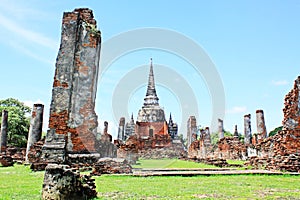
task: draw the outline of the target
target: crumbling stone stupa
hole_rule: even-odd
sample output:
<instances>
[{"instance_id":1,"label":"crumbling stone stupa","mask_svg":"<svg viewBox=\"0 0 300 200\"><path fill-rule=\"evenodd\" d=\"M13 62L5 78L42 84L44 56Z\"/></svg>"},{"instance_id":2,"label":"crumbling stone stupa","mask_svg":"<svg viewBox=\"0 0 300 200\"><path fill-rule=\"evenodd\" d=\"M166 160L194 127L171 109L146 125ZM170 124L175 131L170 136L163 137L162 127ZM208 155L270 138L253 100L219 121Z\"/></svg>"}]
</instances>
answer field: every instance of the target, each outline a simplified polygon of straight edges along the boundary
<instances>
[{"instance_id":1,"label":"crumbling stone stupa","mask_svg":"<svg viewBox=\"0 0 300 200\"><path fill-rule=\"evenodd\" d=\"M137 157L147 159L151 158L155 159L160 158L177 158L185 154L184 146L177 134L178 128L177 124L173 122L172 117L170 113L169 124L166 120L164 110L159 104L159 99L156 91L152 59L151 58L147 89L142 108L139 110L136 122L135 123L132 114L131 119L125 126L125 131L124 129L125 119L121 117L119 128L118 139L114 141L115 145L118 147L117 154L118 158L125 158L132 163L136 160ZM124 130L124 140L122 136L123 131Z\"/></svg>"},{"instance_id":2,"label":"crumbling stone stupa","mask_svg":"<svg viewBox=\"0 0 300 200\"><path fill-rule=\"evenodd\" d=\"M62 24L61 43L57 58L52 94L52 99L50 107L49 128L43 148L43 158L49 162L64 162L67 153L87 153L96 152L97 147L96 143L97 116L94 109L97 87L98 71L100 55L101 37L100 31L97 30L96 20L94 18L92 10L84 8L76 9L72 12L65 12L63 16Z\"/></svg>"}]
</instances>

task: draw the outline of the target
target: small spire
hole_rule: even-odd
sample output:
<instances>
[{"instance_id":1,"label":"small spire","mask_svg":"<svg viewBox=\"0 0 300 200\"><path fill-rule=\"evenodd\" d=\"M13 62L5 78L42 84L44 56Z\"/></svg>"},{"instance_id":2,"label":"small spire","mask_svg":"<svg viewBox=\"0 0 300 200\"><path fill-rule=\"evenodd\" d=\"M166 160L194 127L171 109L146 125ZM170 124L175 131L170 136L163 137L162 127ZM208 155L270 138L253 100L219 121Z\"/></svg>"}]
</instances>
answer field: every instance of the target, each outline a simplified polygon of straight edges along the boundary
<instances>
[{"instance_id":1,"label":"small spire","mask_svg":"<svg viewBox=\"0 0 300 200\"><path fill-rule=\"evenodd\" d=\"M133 112L131 116L131 121L134 121L133 114Z\"/></svg>"},{"instance_id":2,"label":"small spire","mask_svg":"<svg viewBox=\"0 0 300 200\"><path fill-rule=\"evenodd\" d=\"M150 70L149 74L148 83L147 89L146 96L144 99L144 106L151 105L158 105L158 102L159 98L158 98L156 93L154 77L153 68L153 61L151 57L150 62Z\"/></svg>"},{"instance_id":3,"label":"small spire","mask_svg":"<svg viewBox=\"0 0 300 200\"><path fill-rule=\"evenodd\" d=\"M173 124L172 116L171 115L171 111L170 113L169 121L169 125L172 124Z\"/></svg>"}]
</instances>

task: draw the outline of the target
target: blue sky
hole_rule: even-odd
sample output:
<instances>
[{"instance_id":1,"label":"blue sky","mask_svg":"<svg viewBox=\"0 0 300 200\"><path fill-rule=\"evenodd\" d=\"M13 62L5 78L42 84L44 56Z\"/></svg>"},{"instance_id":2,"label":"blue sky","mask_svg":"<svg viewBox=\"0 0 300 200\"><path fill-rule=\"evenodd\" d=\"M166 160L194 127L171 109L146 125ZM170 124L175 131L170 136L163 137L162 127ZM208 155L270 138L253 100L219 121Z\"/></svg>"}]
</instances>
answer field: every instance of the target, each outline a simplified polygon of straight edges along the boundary
<instances>
[{"instance_id":1,"label":"blue sky","mask_svg":"<svg viewBox=\"0 0 300 200\"><path fill-rule=\"evenodd\" d=\"M54 67L60 41L62 15L64 11L71 11L79 7L87 7L93 10L104 42L121 33L135 29L153 27L175 31L191 39L203 48L214 64L221 78L224 88L226 104L224 124L226 130L233 131L234 125L238 125L239 132L243 132L243 115L250 113L252 117L252 130L256 133L255 109L264 109L268 132L280 125L283 117L282 111L284 96L292 89L294 79L299 75L300 57L300 11L300 1L157 1L76 1L72 0L60 1L47 1L29 0L25 1L7 0L2 0L0 8L0 29L1 75L0 98L14 97L31 105L38 101L45 104L45 129L46 131L54 72ZM112 102L114 91L121 79L137 67L149 65L149 58L153 57L154 67L154 73L159 71L155 66L163 65L173 70L185 80L192 89L197 99L198 116L196 116L198 123L203 126L209 126L211 122L212 108L211 97L203 76L195 71L189 63L177 55L157 49L142 49L122 56L113 62L109 67L99 78L96 109L100 122L100 130L104 120L109 121L109 131L115 136L119 116L113 116ZM167 117L172 111L174 120L178 122L180 126L185 127L187 119L182 119L183 108L177 94L172 91L170 85L163 85L157 82L157 90L160 100L160 104L165 110ZM133 112L135 119L139 109L142 105L145 92L145 86L148 74L144 73L145 83L132 91L127 91L131 94L129 99L121 99L128 102L126 118Z\"/></svg>"}]
</instances>

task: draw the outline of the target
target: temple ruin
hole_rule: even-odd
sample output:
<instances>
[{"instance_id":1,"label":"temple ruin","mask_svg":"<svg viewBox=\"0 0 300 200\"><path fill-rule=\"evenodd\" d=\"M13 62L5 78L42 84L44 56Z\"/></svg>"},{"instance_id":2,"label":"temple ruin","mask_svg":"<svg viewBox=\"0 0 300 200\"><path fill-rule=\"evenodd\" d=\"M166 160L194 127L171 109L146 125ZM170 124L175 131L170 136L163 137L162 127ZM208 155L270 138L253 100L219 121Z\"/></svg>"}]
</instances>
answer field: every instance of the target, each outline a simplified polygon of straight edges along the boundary
<instances>
[{"instance_id":1,"label":"temple ruin","mask_svg":"<svg viewBox=\"0 0 300 200\"><path fill-rule=\"evenodd\" d=\"M284 112L284 118L282 122L283 126L283 129L273 136L265 139L260 142L254 147L255 153L249 160L246 164L259 168L263 167L270 170L283 170L296 172L300 172L300 106L300 75L295 81L293 89L285 96L283 114Z\"/></svg>"},{"instance_id":2,"label":"temple ruin","mask_svg":"<svg viewBox=\"0 0 300 200\"><path fill-rule=\"evenodd\" d=\"M177 123L174 122L170 113L169 124L166 120L164 110L159 104L159 99L156 92L152 59L151 58L147 89L142 108L139 110L136 122L134 122L133 115L131 116L131 120L128 124L127 122L124 130L125 119L122 117L120 121L118 136L118 140L115 141L115 144L118 148L118 157L128 159L134 162L137 157L144 158L176 158L182 156L184 153L184 147L177 134L178 128ZM124 131L124 138L122 135Z\"/></svg>"}]
</instances>

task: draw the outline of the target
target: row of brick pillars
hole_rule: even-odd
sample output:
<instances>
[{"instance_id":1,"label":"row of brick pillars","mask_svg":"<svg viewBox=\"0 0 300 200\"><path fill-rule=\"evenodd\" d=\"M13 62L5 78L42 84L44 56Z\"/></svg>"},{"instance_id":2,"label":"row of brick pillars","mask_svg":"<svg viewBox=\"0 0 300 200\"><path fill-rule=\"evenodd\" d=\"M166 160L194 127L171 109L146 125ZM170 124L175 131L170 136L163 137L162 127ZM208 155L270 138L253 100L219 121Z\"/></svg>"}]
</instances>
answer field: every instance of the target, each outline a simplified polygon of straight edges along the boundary
<instances>
[{"instance_id":1,"label":"row of brick pillars","mask_svg":"<svg viewBox=\"0 0 300 200\"><path fill-rule=\"evenodd\" d=\"M33 144L41 139L42 132L43 118L44 105L40 104L34 104L31 119L29 131L28 138L26 153L26 159L27 161L27 156L30 148ZM8 111L4 110L2 112L2 119L0 137L0 152L5 152L7 147L7 143L8 125Z\"/></svg>"},{"instance_id":2,"label":"row of brick pillars","mask_svg":"<svg viewBox=\"0 0 300 200\"><path fill-rule=\"evenodd\" d=\"M257 133L255 140L254 138L254 143L258 143L257 142L262 140L267 137L267 132L265 123L264 114L263 110L257 110L256 113ZM251 116L252 115L248 114L244 116L244 140L245 144L249 144L253 143L252 135L251 122ZM193 134L196 134L197 130L196 119L194 116L190 116L190 117L187 124L187 133L188 147L194 140ZM225 138L224 137L224 123L222 119L218 119L218 133L219 139ZM239 135L238 134L237 125L235 125L234 136L234 137L238 137Z\"/></svg>"}]
</instances>

